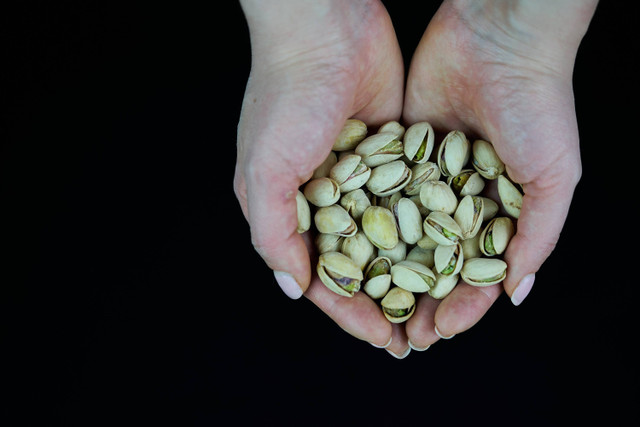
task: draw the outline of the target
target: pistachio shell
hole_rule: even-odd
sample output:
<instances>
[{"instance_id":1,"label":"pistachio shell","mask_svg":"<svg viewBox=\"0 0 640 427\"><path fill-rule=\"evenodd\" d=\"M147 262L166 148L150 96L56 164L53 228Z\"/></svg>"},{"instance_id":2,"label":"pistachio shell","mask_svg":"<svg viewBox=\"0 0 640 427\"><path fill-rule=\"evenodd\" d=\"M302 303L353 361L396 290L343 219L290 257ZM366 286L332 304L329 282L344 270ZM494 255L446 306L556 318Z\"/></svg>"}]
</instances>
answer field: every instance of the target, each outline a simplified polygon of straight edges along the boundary
<instances>
[{"instance_id":1,"label":"pistachio shell","mask_svg":"<svg viewBox=\"0 0 640 427\"><path fill-rule=\"evenodd\" d=\"M412 178L404 189L406 195L419 195L422 184L429 180L437 180L440 178L441 174L437 164L428 161L416 165L411 168L412 172Z\"/></svg>"},{"instance_id":2,"label":"pistachio shell","mask_svg":"<svg viewBox=\"0 0 640 427\"><path fill-rule=\"evenodd\" d=\"M485 183L480 174L472 169L464 169L461 171L457 175L448 177L447 183L452 189L457 196L462 197L469 195L477 195L484 189Z\"/></svg>"},{"instance_id":3,"label":"pistachio shell","mask_svg":"<svg viewBox=\"0 0 640 427\"><path fill-rule=\"evenodd\" d=\"M351 258L358 267L363 270L375 256L375 249L372 243L368 239L361 229L353 236L344 238L341 249L341 253Z\"/></svg>"},{"instance_id":4,"label":"pistachio shell","mask_svg":"<svg viewBox=\"0 0 640 427\"><path fill-rule=\"evenodd\" d=\"M499 210L499 206L497 202L490 198L480 196L483 202L483 223L496 216Z\"/></svg>"},{"instance_id":5,"label":"pistachio shell","mask_svg":"<svg viewBox=\"0 0 640 427\"><path fill-rule=\"evenodd\" d=\"M417 207L421 215L421 216L426 217L431 211L422 205L419 195L414 195L409 197L409 201L410 199Z\"/></svg>"},{"instance_id":6,"label":"pistachio shell","mask_svg":"<svg viewBox=\"0 0 640 427\"><path fill-rule=\"evenodd\" d=\"M350 215L356 222L360 222L363 214L367 207L371 206L371 203L369 199L362 188L357 189L342 195L340 199L339 203Z\"/></svg>"},{"instance_id":7,"label":"pistachio shell","mask_svg":"<svg viewBox=\"0 0 640 427\"><path fill-rule=\"evenodd\" d=\"M428 291L435 281L435 275L432 270L423 264L413 261L404 260L394 264L391 268L391 274L392 282L398 286L408 291L420 293Z\"/></svg>"},{"instance_id":8,"label":"pistachio shell","mask_svg":"<svg viewBox=\"0 0 640 427\"><path fill-rule=\"evenodd\" d=\"M481 197L466 195L460 202L454 214L454 219L459 225L462 232L462 239L468 239L476 235L480 230L483 220L484 203Z\"/></svg>"},{"instance_id":9,"label":"pistachio shell","mask_svg":"<svg viewBox=\"0 0 640 427\"><path fill-rule=\"evenodd\" d=\"M297 231L299 233L303 233L310 229L311 221L311 217L310 208L306 199L303 193L298 190L296 196L297 216L298 220Z\"/></svg>"},{"instance_id":10,"label":"pistachio shell","mask_svg":"<svg viewBox=\"0 0 640 427\"><path fill-rule=\"evenodd\" d=\"M335 204L339 199L341 194L338 183L331 178L323 177L310 180L305 186L303 191L304 195L309 202L318 207L326 207Z\"/></svg>"},{"instance_id":11,"label":"pistachio shell","mask_svg":"<svg viewBox=\"0 0 640 427\"><path fill-rule=\"evenodd\" d=\"M511 216L515 218L519 218L523 196L513 183L503 175L498 176L498 193L503 206L506 212Z\"/></svg>"},{"instance_id":12,"label":"pistachio shell","mask_svg":"<svg viewBox=\"0 0 640 427\"><path fill-rule=\"evenodd\" d=\"M390 288L391 282L390 268L392 264L390 259L386 257L378 257L370 262L365 271L364 277L365 279L365 284L363 289L367 295L374 299L378 299L384 297Z\"/></svg>"},{"instance_id":13,"label":"pistachio shell","mask_svg":"<svg viewBox=\"0 0 640 427\"><path fill-rule=\"evenodd\" d=\"M320 254L327 252L339 252L342 246L342 242L344 239L344 237L334 234L323 233L319 233L315 239L316 248Z\"/></svg>"},{"instance_id":14,"label":"pistachio shell","mask_svg":"<svg viewBox=\"0 0 640 427\"><path fill-rule=\"evenodd\" d=\"M344 125L338 136L337 136L332 149L336 151L342 151L354 149L362 140L364 140L367 134L367 127L365 123L356 119L347 119Z\"/></svg>"},{"instance_id":15,"label":"pistachio shell","mask_svg":"<svg viewBox=\"0 0 640 427\"><path fill-rule=\"evenodd\" d=\"M435 264L434 260L434 256L435 250L431 249L424 249L418 246L413 247L406 256L406 260L418 262L428 267L429 268L433 268Z\"/></svg>"},{"instance_id":16,"label":"pistachio shell","mask_svg":"<svg viewBox=\"0 0 640 427\"><path fill-rule=\"evenodd\" d=\"M447 214L453 214L455 211L458 203L458 199L451 188L445 182L437 180L428 180L422 186L420 192L420 199L424 207L432 211L436 211L443 212Z\"/></svg>"},{"instance_id":17,"label":"pistachio shell","mask_svg":"<svg viewBox=\"0 0 640 427\"><path fill-rule=\"evenodd\" d=\"M477 233L475 236L461 241L462 250L464 255L465 260L482 256L482 252L481 252L479 247L480 233Z\"/></svg>"},{"instance_id":18,"label":"pistachio shell","mask_svg":"<svg viewBox=\"0 0 640 427\"><path fill-rule=\"evenodd\" d=\"M497 155L493 146L490 142L478 139L474 141L472 148L472 164L475 170L483 177L490 180L498 178L498 176L505 172L505 166L501 159Z\"/></svg>"},{"instance_id":19,"label":"pistachio shell","mask_svg":"<svg viewBox=\"0 0 640 427\"><path fill-rule=\"evenodd\" d=\"M376 167L372 169L370 177L366 184L367 188L374 194L381 197L388 196L399 191L407 185L411 178L411 169L401 160L397 160Z\"/></svg>"},{"instance_id":20,"label":"pistachio shell","mask_svg":"<svg viewBox=\"0 0 640 427\"><path fill-rule=\"evenodd\" d=\"M352 297L360 288L361 281L363 280L363 274L361 269L348 257L338 252L327 252L319 256L317 267L317 272L320 279L327 288L340 295L348 297Z\"/></svg>"},{"instance_id":21,"label":"pistachio shell","mask_svg":"<svg viewBox=\"0 0 640 427\"><path fill-rule=\"evenodd\" d=\"M445 245L439 245L434 252L434 272L447 275L454 275L459 273L463 265L464 260L464 256L461 244L459 241L457 244L444 246Z\"/></svg>"},{"instance_id":22,"label":"pistachio shell","mask_svg":"<svg viewBox=\"0 0 640 427\"><path fill-rule=\"evenodd\" d=\"M397 244L393 248L389 249L385 249L379 248L378 251L378 256L388 257L394 264L403 260L406 258L407 250L407 246L405 242L399 239Z\"/></svg>"},{"instance_id":23,"label":"pistachio shell","mask_svg":"<svg viewBox=\"0 0 640 427\"><path fill-rule=\"evenodd\" d=\"M394 133L384 132L372 135L366 138L356 146L355 153L361 156L364 163L371 168L385 164L400 158L403 154L403 147L402 143Z\"/></svg>"},{"instance_id":24,"label":"pistachio shell","mask_svg":"<svg viewBox=\"0 0 640 427\"><path fill-rule=\"evenodd\" d=\"M467 163L469 159L471 150L469 142L463 132L455 130L448 133L440 144L437 155L437 163L442 174L446 176L454 176L458 174Z\"/></svg>"},{"instance_id":25,"label":"pistachio shell","mask_svg":"<svg viewBox=\"0 0 640 427\"><path fill-rule=\"evenodd\" d=\"M382 300L381 305L383 313L388 320L393 323L401 323L409 319L413 314L415 310L415 296L410 292L398 287L393 287Z\"/></svg>"},{"instance_id":26,"label":"pistachio shell","mask_svg":"<svg viewBox=\"0 0 640 427\"><path fill-rule=\"evenodd\" d=\"M459 274L444 275L442 274L436 273L435 276L436 277L434 285L428 292L431 297L435 299L442 299L446 297L453 289L457 284L459 280Z\"/></svg>"},{"instance_id":27,"label":"pistachio shell","mask_svg":"<svg viewBox=\"0 0 640 427\"><path fill-rule=\"evenodd\" d=\"M334 180L339 186L341 193L346 193L362 187L367 181L371 173L371 169L362 162L360 156L356 154L350 154L341 158L333 167L330 172L330 178Z\"/></svg>"},{"instance_id":28,"label":"pistachio shell","mask_svg":"<svg viewBox=\"0 0 640 427\"><path fill-rule=\"evenodd\" d=\"M348 237L355 235L358 229L358 228L355 222L347 212L346 210L339 205L331 205L331 206L319 208L314 216L314 220L317 230L321 233L325 233L336 234L341 236Z\"/></svg>"},{"instance_id":29,"label":"pistachio shell","mask_svg":"<svg viewBox=\"0 0 640 427\"><path fill-rule=\"evenodd\" d=\"M428 250L435 250L435 249L438 245L438 243L434 240L425 232L425 233L421 239L417 242L417 246L423 249ZM424 221L423 223L423 232L424 230Z\"/></svg>"},{"instance_id":30,"label":"pistachio shell","mask_svg":"<svg viewBox=\"0 0 640 427\"><path fill-rule=\"evenodd\" d=\"M408 159L417 163L423 163L427 162L434 147L434 132L432 126L427 122L417 122L408 128L405 133L403 142L405 155Z\"/></svg>"},{"instance_id":31,"label":"pistachio shell","mask_svg":"<svg viewBox=\"0 0 640 427\"><path fill-rule=\"evenodd\" d=\"M507 217L495 217L488 223L480 235L479 244L479 248L483 254L489 256L500 255L505 251L512 236L514 235L515 231L513 223L511 219Z\"/></svg>"},{"instance_id":32,"label":"pistachio shell","mask_svg":"<svg viewBox=\"0 0 640 427\"><path fill-rule=\"evenodd\" d=\"M496 258L473 258L465 261L460 274L463 280L470 285L483 287L493 285L503 281L506 277L507 264L503 260Z\"/></svg>"},{"instance_id":33,"label":"pistachio shell","mask_svg":"<svg viewBox=\"0 0 640 427\"><path fill-rule=\"evenodd\" d=\"M448 215L442 212L434 211L429 214L425 219L423 223L424 232L439 245L455 245L461 237L462 231L457 223Z\"/></svg>"},{"instance_id":34,"label":"pistachio shell","mask_svg":"<svg viewBox=\"0 0 640 427\"><path fill-rule=\"evenodd\" d=\"M405 133L405 127L400 124L399 122L395 121L389 121L380 126L377 133L392 133L396 135L398 139L402 139Z\"/></svg>"},{"instance_id":35,"label":"pistachio shell","mask_svg":"<svg viewBox=\"0 0 640 427\"><path fill-rule=\"evenodd\" d=\"M314 171L311 178L312 179L324 177L329 177L330 169L338 162L337 157L335 152L331 151L325 159Z\"/></svg>"},{"instance_id":36,"label":"pistachio shell","mask_svg":"<svg viewBox=\"0 0 640 427\"><path fill-rule=\"evenodd\" d=\"M362 227L364 232L368 238L376 247L384 249L391 249L398 244L398 235L394 217L390 210L379 206L371 206L365 210L362 219Z\"/></svg>"},{"instance_id":37,"label":"pistachio shell","mask_svg":"<svg viewBox=\"0 0 640 427\"><path fill-rule=\"evenodd\" d=\"M413 202L406 198L401 198L391 206L391 210L395 218L399 237L405 242L409 244L414 244L421 238L423 233L422 226L422 218L417 206Z\"/></svg>"}]
</instances>

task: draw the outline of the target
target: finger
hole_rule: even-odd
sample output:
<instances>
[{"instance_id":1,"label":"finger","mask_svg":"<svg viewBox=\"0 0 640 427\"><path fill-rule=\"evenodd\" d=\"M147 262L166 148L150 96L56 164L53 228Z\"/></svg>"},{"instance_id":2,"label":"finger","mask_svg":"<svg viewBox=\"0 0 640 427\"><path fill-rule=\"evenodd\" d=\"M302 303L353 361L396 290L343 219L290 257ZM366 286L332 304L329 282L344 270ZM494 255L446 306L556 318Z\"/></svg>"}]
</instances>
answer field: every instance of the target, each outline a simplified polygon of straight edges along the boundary
<instances>
[{"instance_id":1,"label":"finger","mask_svg":"<svg viewBox=\"0 0 640 427\"><path fill-rule=\"evenodd\" d=\"M385 349L389 354L398 359L403 359L407 357L411 352L411 348L408 343L408 339L405 328L404 324L391 324L392 328L392 340L390 345Z\"/></svg>"},{"instance_id":2,"label":"finger","mask_svg":"<svg viewBox=\"0 0 640 427\"><path fill-rule=\"evenodd\" d=\"M481 319L498 297L502 291L502 285L500 284L484 287L475 287L461 281L441 303L437 307L434 318L434 332L441 338L447 339L451 338L457 334L465 331L473 326Z\"/></svg>"},{"instance_id":3,"label":"finger","mask_svg":"<svg viewBox=\"0 0 640 427\"><path fill-rule=\"evenodd\" d=\"M441 338L435 332L435 313L441 301L433 298L429 294L425 293L420 295L417 302L416 309L413 316L406 322L406 330L408 337L408 343L411 348L418 351L424 351Z\"/></svg>"}]
</instances>

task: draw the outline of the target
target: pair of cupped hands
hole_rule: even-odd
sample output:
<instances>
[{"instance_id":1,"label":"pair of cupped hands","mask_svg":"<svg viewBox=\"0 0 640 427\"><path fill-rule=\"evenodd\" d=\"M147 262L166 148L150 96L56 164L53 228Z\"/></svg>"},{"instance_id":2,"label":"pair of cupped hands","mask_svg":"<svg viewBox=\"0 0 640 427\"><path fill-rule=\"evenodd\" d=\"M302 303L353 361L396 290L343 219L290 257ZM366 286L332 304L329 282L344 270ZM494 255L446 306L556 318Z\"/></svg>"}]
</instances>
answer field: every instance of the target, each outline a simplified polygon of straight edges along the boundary
<instances>
[{"instance_id":1,"label":"pair of cupped hands","mask_svg":"<svg viewBox=\"0 0 640 427\"><path fill-rule=\"evenodd\" d=\"M531 290L536 273L555 247L566 219L573 193L581 174L578 132L571 79L576 53L596 7L596 1L548 0L514 0L510 2L475 0L445 0L430 21L411 59L406 81L402 55L389 14L379 0L241 0L249 28L252 52L252 65L239 121L234 189L250 228L253 246L269 267L286 295L294 299L305 295L350 335L385 349L400 359L412 350L424 350L441 338L447 338L469 329L481 319L504 289L515 305L519 305ZM328 290L314 273L312 236L297 233L296 192L326 157L347 118L359 118L372 129L392 119L408 125L427 120L437 131L461 130L471 138L491 140L511 179L522 184L525 193L516 232L504 256L509 266L505 282L487 287L474 287L462 282L443 300L435 300L426 293L419 296L415 313L405 324L390 324L371 298L359 292L352 298L344 298Z\"/></svg>"}]
</instances>

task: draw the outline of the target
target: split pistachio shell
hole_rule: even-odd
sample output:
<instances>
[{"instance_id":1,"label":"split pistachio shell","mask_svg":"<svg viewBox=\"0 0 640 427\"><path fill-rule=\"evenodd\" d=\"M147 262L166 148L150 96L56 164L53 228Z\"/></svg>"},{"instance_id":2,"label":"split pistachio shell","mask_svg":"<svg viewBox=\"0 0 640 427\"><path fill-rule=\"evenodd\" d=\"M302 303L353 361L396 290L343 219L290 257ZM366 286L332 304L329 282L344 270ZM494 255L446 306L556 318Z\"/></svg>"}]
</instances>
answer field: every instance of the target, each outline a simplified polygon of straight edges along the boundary
<instances>
[{"instance_id":1,"label":"split pistachio shell","mask_svg":"<svg viewBox=\"0 0 640 427\"><path fill-rule=\"evenodd\" d=\"M444 246L440 245L434 250L434 272L447 275L454 275L459 273L463 265L464 257L462 247L460 241L457 244Z\"/></svg>"},{"instance_id":2,"label":"split pistachio shell","mask_svg":"<svg viewBox=\"0 0 640 427\"><path fill-rule=\"evenodd\" d=\"M394 133L386 132L370 135L356 146L355 153L361 156L364 163L371 168L385 164L400 158L403 154L403 147L402 143Z\"/></svg>"},{"instance_id":3,"label":"split pistachio shell","mask_svg":"<svg viewBox=\"0 0 640 427\"><path fill-rule=\"evenodd\" d=\"M448 178L447 182L457 196L463 197L467 195L478 195L484 188L485 182L479 173L471 169L464 169L456 175Z\"/></svg>"},{"instance_id":4,"label":"split pistachio shell","mask_svg":"<svg viewBox=\"0 0 640 427\"><path fill-rule=\"evenodd\" d=\"M319 256L317 267L317 272L320 279L327 288L340 295L348 297L352 297L360 288L361 281L363 280L363 274L361 269L348 257L338 252L327 252Z\"/></svg>"},{"instance_id":5,"label":"split pistachio shell","mask_svg":"<svg viewBox=\"0 0 640 427\"><path fill-rule=\"evenodd\" d=\"M418 164L412 167L412 178L404 189L405 193L410 196L419 195L423 183L429 180L439 180L441 173L436 163L426 161L428 162Z\"/></svg>"},{"instance_id":6,"label":"split pistachio shell","mask_svg":"<svg viewBox=\"0 0 640 427\"><path fill-rule=\"evenodd\" d=\"M464 133L460 131L455 130L448 133L440 144L437 155L437 163L442 174L446 176L454 176L458 174L467 163L471 154L470 144Z\"/></svg>"},{"instance_id":7,"label":"split pistachio shell","mask_svg":"<svg viewBox=\"0 0 640 427\"><path fill-rule=\"evenodd\" d=\"M378 248L378 256L383 256L389 258L394 264L403 260L406 259L407 251L407 246L405 242L399 239L397 244L393 248L389 249Z\"/></svg>"},{"instance_id":8,"label":"split pistachio shell","mask_svg":"<svg viewBox=\"0 0 640 427\"><path fill-rule=\"evenodd\" d=\"M344 237L334 234L323 233L319 233L315 239L315 243L319 253L321 254L327 252L338 252L341 250L342 244Z\"/></svg>"},{"instance_id":9,"label":"split pistachio shell","mask_svg":"<svg viewBox=\"0 0 640 427\"><path fill-rule=\"evenodd\" d=\"M445 275L437 273L436 272L435 277L436 277L434 285L428 292L431 297L435 299L442 299L446 297L453 289L457 284L459 280L459 275L457 274Z\"/></svg>"},{"instance_id":10,"label":"split pistachio shell","mask_svg":"<svg viewBox=\"0 0 640 427\"><path fill-rule=\"evenodd\" d=\"M474 141L472 148L472 164L476 171L485 178L491 180L496 178L505 172L505 165L497 155L493 146L490 142L478 139Z\"/></svg>"},{"instance_id":11,"label":"split pistachio shell","mask_svg":"<svg viewBox=\"0 0 640 427\"><path fill-rule=\"evenodd\" d=\"M409 252L406 256L406 260L418 262L428 267L429 268L433 268L435 264L434 260L434 256L435 250L431 249L424 249L418 246L414 246Z\"/></svg>"},{"instance_id":12,"label":"split pistachio shell","mask_svg":"<svg viewBox=\"0 0 640 427\"><path fill-rule=\"evenodd\" d=\"M416 163L423 163L427 162L434 147L434 132L432 126L427 122L419 122L412 125L406 130L403 141L405 154L408 159Z\"/></svg>"},{"instance_id":13,"label":"split pistachio shell","mask_svg":"<svg viewBox=\"0 0 640 427\"><path fill-rule=\"evenodd\" d=\"M498 193L503 206L506 212L511 216L515 218L519 218L523 196L513 183L503 175L498 176Z\"/></svg>"},{"instance_id":14,"label":"split pistachio shell","mask_svg":"<svg viewBox=\"0 0 640 427\"><path fill-rule=\"evenodd\" d=\"M471 285L480 287L493 285L503 281L506 277L507 271L507 264L503 260L496 258L472 258L465 262L461 271L460 274L463 280Z\"/></svg>"},{"instance_id":15,"label":"split pistachio shell","mask_svg":"<svg viewBox=\"0 0 640 427\"><path fill-rule=\"evenodd\" d=\"M375 255L375 248L363 232L360 230L353 236L344 238L342 244L341 253L351 258L358 267L363 271Z\"/></svg>"},{"instance_id":16,"label":"split pistachio shell","mask_svg":"<svg viewBox=\"0 0 640 427\"><path fill-rule=\"evenodd\" d=\"M355 221L359 223L365 210L372 204L363 189L360 188L342 195L340 199L339 203L350 215Z\"/></svg>"},{"instance_id":17,"label":"split pistachio shell","mask_svg":"<svg viewBox=\"0 0 640 427\"><path fill-rule=\"evenodd\" d=\"M381 305L384 316L392 323L401 323L409 319L413 314L415 310L415 298L412 293L399 287L393 287L381 301Z\"/></svg>"},{"instance_id":18,"label":"split pistachio shell","mask_svg":"<svg viewBox=\"0 0 640 427\"><path fill-rule=\"evenodd\" d=\"M330 178L334 180L339 186L341 193L346 193L362 187L368 180L371 173L371 169L363 163L360 156L356 154L350 154L341 158L333 167L330 172Z\"/></svg>"},{"instance_id":19,"label":"split pistachio shell","mask_svg":"<svg viewBox=\"0 0 640 427\"><path fill-rule=\"evenodd\" d=\"M462 231L462 239L468 239L476 235L480 230L483 220L484 203L482 197L467 195L460 202L454 214L454 219Z\"/></svg>"},{"instance_id":20,"label":"split pistachio shell","mask_svg":"<svg viewBox=\"0 0 640 427\"><path fill-rule=\"evenodd\" d=\"M405 133L405 127L400 124L399 122L395 121L390 121L385 123L378 129L378 133L392 133L396 135L398 139L402 139Z\"/></svg>"},{"instance_id":21,"label":"split pistachio shell","mask_svg":"<svg viewBox=\"0 0 640 427\"><path fill-rule=\"evenodd\" d=\"M483 255L479 248L480 234L478 232L475 236L461 241L462 250L464 255L465 260L473 258L481 257Z\"/></svg>"},{"instance_id":22,"label":"split pistachio shell","mask_svg":"<svg viewBox=\"0 0 640 427\"><path fill-rule=\"evenodd\" d=\"M515 234L515 229L512 220L507 217L495 217L486 226L480 235L479 246L480 249L483 254L489 256L499 255L504 253L511 238Z\"/></svg>"},{"instance_id":23,"label":"split pistachio shell","mask_svg":"<svg viewBox=\"0 0 640 427\"><path fill-rule=\"evenodd\" d=\"M390 273L391 265L391 259L384 257L376 257L367 267L364 276L365 283L363 289L367 295L374 299L379 299L385 296L389 289L391 284L391 277Z\"/></svg>"},{"instance_id":24,"label":"split pistachio shell","mask_svg":"<svg viewBox=\"0 0 640 427\"><path fill-rule=\"evenodd\" d=\"M407 198L402 197L390 207L395 218L399 237L405 242L409 244L415 244L421 238L423 233L422 226L422 217L416 205Z\"/></svg>"},{"instance_id":25,"label":"split pistachio shell","mask_svg":"<svg viewBox=\"0 0 640 427\"><path fill-rule=\"evenodd\" d=\"M414 261L404 260L394 264L391 268L391 278L393 283L402 288L411 292L421 293L429 291L435 280L435 275L432 270L423 264Z\"/></svg>"},{"instance_id":26,"label":"split pistachio shell","mask_svg":"<svg viewBox=\"0 0 640 427\"><path fill-rule=\"evenodd\" d=\"M424 232L439 245L455 245L462 236L462 231L453 218L443 212L433 211L425 219L423 223Z\"/></svg>"},{"instance_id":27,"label":"split pistachio shell","mask_svg":"<svg viewBox=\"0 0 640 427\"><path fill-rule=\"evenodd\" d=\"M493 218L497 214L499 210L499 206L497 202L490 198L480 196L483 202L483 223Z\"/></svg>"},{"instance_id":28,"label":"split pistachio shell","mask_svg":"<svg viewBox=\"0 0 640 427\"><path fill-rule=\"evenodd\" d=\"M340 151L355 149L358 144L363 140L364 140L367 134L367 127L365 123L356 119L348 119L336 139L333 146L333 150Z\"/></svg>"},{"instance_id":29,"label":"split pistachio shell","mask_svg":"<svg viewBox=\"0 0 640 427\"><path fill-rule=\"evenodd\" d=\"M411 169L401 160L397 160L376 167L372 169L370 177L366 184L367 188L375 195L381 197L388 196L401 190L408 184L411 179Z\"/></svg>"},{"instance_id":30,"label":"split pistachio shell","mask_svg":"<svg viewBox=\"0 0 640 427\"><path fill-rule=\"evenodd\" d=\"M352 236L356 234L358 228L355 222L347 212L346 210L339 205L331 205L331 206L319 208L314 216L314 220L316 227L320 233L328 233L346 237Z\"/></svg>"},{"instance_id":31,"label":"split pistachio shell","mask_svg":"<svg viewBox=\"0 0 640 427\"><path fill-rule=\"evenodd\" d=\"M326 207L335 204L339 199L341 194L338 183L331 178L323 177L310 180L305 186L303 191L304 195L309 202L318 207Z\"/></svg>"},{"instance_id":32,"label":"split pistachio shell","mask_svg":"<svg viewBox=\"0 0 640 427\"><path fill-rule=\"evenodd\" d=\"M362 227L365 234L376 247L384 249L391 249L398 244L398 235L394 217L392 213L389 209L377 206L371 206L365 210L362 219Z\"/></svg>"},{"instance_id":33,"label":"split pistachio shell","mask_svg":"<svg viewBox=\"0 0 640 427\"><path fill-rule=\"evenodd\" d=\"M422 186L420 192L420 199L423 205L424 206L431 211L436 211L443 212L447 214L453 214L455 211L458 203L458 199L451 188L445 182L437 180L428 180Z\"/></svg>"},{"instance_id":34,"label":"split pistachio shell","mask_svg":"<svg viewBox=\"0 0 640 427\"><path fill-rule=\"evenodd\" d=\"M298 220L297 231L299 233L304 233L310 229L311 221L311 217L310 208L306 199L303 193L298 190L296 196L297 216Z\"/></svg>"}]
</instances>

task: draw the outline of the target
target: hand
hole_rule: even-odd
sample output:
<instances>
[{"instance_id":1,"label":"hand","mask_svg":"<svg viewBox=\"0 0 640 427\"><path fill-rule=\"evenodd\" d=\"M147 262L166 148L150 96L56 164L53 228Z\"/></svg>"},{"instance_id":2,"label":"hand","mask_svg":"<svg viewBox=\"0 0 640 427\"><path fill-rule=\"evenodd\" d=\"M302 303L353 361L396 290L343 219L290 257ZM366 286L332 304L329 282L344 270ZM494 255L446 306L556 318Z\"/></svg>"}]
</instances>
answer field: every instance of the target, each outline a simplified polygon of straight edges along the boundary
<instances>
[{"instance_id":1,"label":"hand","mask_svg":"<svg viewBox=\"0 0 640 427\"><path fill-rule=\"evenodd\" d=\"M314 170L327 156L346 119L355 116L372 127L401 117L404 71L400 51L389 16L380 1L302 0L245 0L241 2L249 26L252 49L252 67L244 99L238 130L238 146L234 188L244 214L250 225L253 245L269 267L274 270L277 281L288 296L298 299L303 293L339 325L354 336L381 347L390 341L392 327L371 299L361 293L350 299L333 294L315 277L312 282L307 236L298 235L295 195L298 187L309 179Z\"/></svg>"},{"instance_id":2,"label":"hand","mask_svg":"<svg viewBox=\"0 0 640 427\"><path fill-rule=\"evenodd\" d=\"M405 326L412 348L425 348L441 337L450 337L471 327L481 318L504 289L515 305L520 304L532 287L535 274L554 248L566 218L573 193L581 174L578 133L572 90L572 72L576 52L596 6L596 2L550 1L487 2L480 0L446 0L431 21L413 57L408 76L403 115L407 124L427 119L436 129L444 131L456 129L492 142L498 154L505 163L510 178L523 185L525 194L516 232L505 255L509 268L504 283L484 288L472 287L462 282L441 303L426 295L421 296L415 313Z\"/></svg>"}]
</instances>

